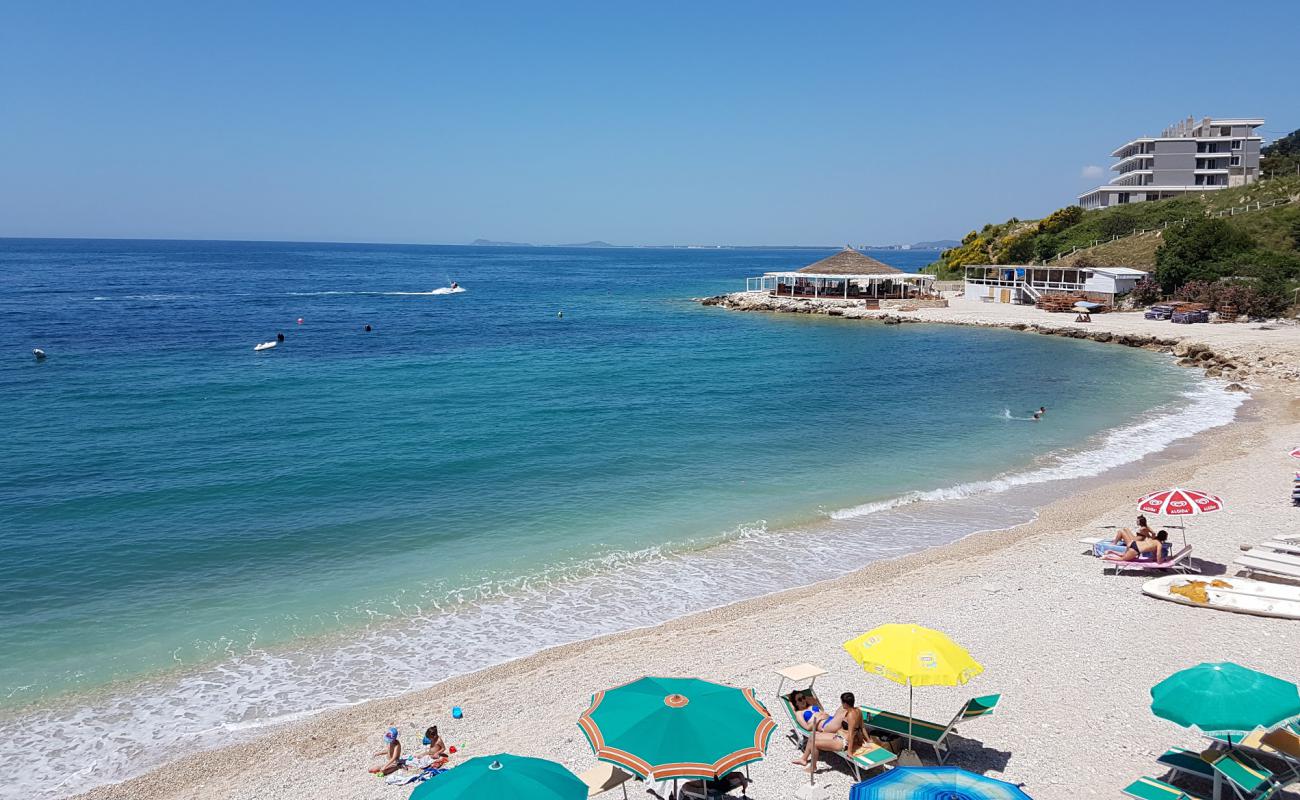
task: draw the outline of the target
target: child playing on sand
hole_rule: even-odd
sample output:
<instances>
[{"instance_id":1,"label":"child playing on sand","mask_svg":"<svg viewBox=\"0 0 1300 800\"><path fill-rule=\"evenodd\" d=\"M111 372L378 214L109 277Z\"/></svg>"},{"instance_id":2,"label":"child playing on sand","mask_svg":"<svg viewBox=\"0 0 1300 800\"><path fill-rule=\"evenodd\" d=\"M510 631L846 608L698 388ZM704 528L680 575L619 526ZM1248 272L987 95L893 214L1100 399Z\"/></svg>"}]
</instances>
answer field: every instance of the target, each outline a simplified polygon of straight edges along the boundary
<instances>
[{"instance_id":1,"label":"child playing on sand","mask_svg":"<svg viewBox=\"0 0 1300 800\"><path fill-rule=\"evenodd\" d=\"M422 742L427 748L417 756L418 761L427 762L421 766L431 766L438 769L448 762L448 749L436 726L430 726L425 732Z\"/></svg>"},{"instance_id":2,"label":"child playing on sand","mask_svg":"<svg viewBox=\"0 0 1300 800\"><path fill-rule=\"evenodd\" d=\"M403 764L402 755L402 747L398 737L398 730L394 727L389 727L382 736L385 743L385 749L375 753L373 757L387 757L386 761L382 766L370 768L369 772L376 775L387 776L401 768Z\"/></svg>"}]
</instances>

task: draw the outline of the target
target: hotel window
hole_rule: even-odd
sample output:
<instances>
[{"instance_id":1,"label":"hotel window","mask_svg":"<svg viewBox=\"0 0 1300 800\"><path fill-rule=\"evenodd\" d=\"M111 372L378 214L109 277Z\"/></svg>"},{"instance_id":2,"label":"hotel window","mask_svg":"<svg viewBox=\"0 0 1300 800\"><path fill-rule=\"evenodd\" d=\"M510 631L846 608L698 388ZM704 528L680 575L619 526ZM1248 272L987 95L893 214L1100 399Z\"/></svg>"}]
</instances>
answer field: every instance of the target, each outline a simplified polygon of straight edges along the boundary
<instances>
[{"instance_id":1,"label":"hotel window","mask_svg":"<svg viewBox=\"0 0 1300 800\"><path fill-rule=\"evenodd\" d=\"M1231 150L1240 150L1242 147L1242 140L1233 140L1231 143Z\"/></svg>"},{"instance_id":2,"label":"hotel window","mask_svg":"<svg viewBox=\"0 0 1300 800\"><path fill-rule=\"evenodd\" d=\"M1230 157L1230 166L1237 167L1241 165L1241 160L1240 156L1234 156L1236 155Z\"/></svg>"}]
</instances>

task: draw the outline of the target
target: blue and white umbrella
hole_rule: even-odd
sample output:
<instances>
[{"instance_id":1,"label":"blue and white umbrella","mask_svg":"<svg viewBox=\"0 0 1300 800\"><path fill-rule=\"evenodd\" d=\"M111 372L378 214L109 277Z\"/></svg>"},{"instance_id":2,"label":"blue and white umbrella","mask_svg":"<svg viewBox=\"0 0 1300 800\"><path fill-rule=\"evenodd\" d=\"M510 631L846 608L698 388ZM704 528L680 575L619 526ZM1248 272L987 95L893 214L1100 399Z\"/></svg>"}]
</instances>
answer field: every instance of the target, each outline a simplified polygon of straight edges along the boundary
<instances>
[{"instance_id":1,"label":"blue and white umbrella","mask_svg":"<svg viewBox=\"0 0 1300 800\"><path fill-rule=\"evenodd\" d=\"M896 767L874 778L854 785L850 791L849 800L1033 800L1016 785L970 772L954 767Z\"/></svg>"}]
</instances>

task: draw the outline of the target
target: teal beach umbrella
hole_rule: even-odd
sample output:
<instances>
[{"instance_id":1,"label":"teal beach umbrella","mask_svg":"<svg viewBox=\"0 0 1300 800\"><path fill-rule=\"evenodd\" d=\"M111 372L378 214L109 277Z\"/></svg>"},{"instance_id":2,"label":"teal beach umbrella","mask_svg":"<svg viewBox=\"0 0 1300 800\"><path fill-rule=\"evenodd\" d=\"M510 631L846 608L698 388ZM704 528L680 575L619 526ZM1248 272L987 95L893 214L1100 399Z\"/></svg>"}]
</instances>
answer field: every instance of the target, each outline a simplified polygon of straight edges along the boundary
<instances>
[{"instance_id":1,"label":"teal beach umbrella","mask_svg":"<svg viewBox=\"0 0 1300 800\"><path fill-rule=\"evenodd\" d=\"M697 679L645 677L616 688L596 693L578 723L598 759L625 767L648 781L685 778L716 779L763 757L769 739L776 726L767 710L749 691Z\"/></svg>"},{"instance_id":2,"label":"teal beach umbrella","mask_svg":"<svg viewBox=\"0 0 1300 800\"><path fill-rule=\"evenodd\" d=\"M409 800L498 800L502 798L527 798L531 800L585 800L588 796L588 786L563 766L551 761L502 753L474 758L448 771L430 778L416 787Z\"/></svg>"},{"instance_id":3,"label":"teal beach umbrella","mask_svg":"<svg viewBox=\"0 0 1300 800\"><path fill-rule=\"evenodd\" d=\"M1151 709L1155 715L1212 736L1243 736L1258 728L1272 729L1300 717L1300 692L1295 684L1230 662L1201 664L1175 673L1151 689L1152 700Z\"/></svg>"}]
</instances>

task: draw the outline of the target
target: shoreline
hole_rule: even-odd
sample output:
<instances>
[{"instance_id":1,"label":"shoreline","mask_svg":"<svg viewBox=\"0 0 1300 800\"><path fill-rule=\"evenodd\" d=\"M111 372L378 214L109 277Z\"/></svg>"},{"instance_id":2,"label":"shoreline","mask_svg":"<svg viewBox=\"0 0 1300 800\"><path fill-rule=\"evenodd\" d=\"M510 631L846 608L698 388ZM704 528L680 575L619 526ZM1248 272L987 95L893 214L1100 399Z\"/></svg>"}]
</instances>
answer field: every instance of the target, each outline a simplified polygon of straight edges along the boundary
<instances>
[{"instance_id":1,"label":"shoreline","mask_svg":"<svg viewBox=\"0 0 1300 800\"><path fill-rule=\"evenodd\" d=\"M1168 321L1144 320L1138 312L1113 312L1095 315L1091 323L1077 323L1069 313L1048 313L1032 307L972 302L963 298L952 298L944 308L888 309L869 309L861 301L813 300L798 298L775 298L761 292L735 292L696 300L702 305L737 311L823 315L851 320L870 320L886 324L925 323L998 328L1129 346L1175 355L1178 365L1205 368L1207 376L1237 381L1259 378L1300 382L1300 326L1293 322L1275 323L1239 323L1176 325ZM1282 333L1269 342L1259 336L1260 331Z\"/></svg>"},{"instance_id":2,"label":"shoreline","mask_svg":"<svg viewBox=\"0 0 1300 800\"><path fill-rule=\"evenodd\" d=\"M505 738L500 748L556 758L577 771L595 764L588 751L573 748L576 719L591 691L648 673L635 654L625 653L588 681L577 677L566 692L554 686L539 694L537 683L553 683L562 674L581 674L581 668L567 669L597 651L605 654L664 639L720 637L720 626L733 626L776 615L791 606L816 604L817 598L864 591L862 586L877 581L892 589L925 570L950 569L1000 554L1021 542L1045 538L1067 518L1078 516L1078 506L1107 506L1120 494L1150 487L1159 477L1176 478L1223 457L1223 448L1242 450L1244 440L1268 435L1272 416L1279 413L1289 421L1294 437L1300 412L1292 385L1285 392L1271 385L1240 410L1235 421L1200 436L1190 460L1151 466L1139 460L1135 476L1102 478L1099 487L1048 503L1031 522L1006 529L973 533L958 541L870 564L840 577L735 602L656 624L559 645L497 665L453 677L425 689L318 712L298 721L278 724L248 740L188 756L122 783L99 787L81 796L91 798L186 798L198 791L217 797L307 797L309 781L284 783L281 757L293 758L294 763L320 762L329 768L317 775L339 797L404 797L406 792L364 777L364 764L375 730L392 722L407 732L430 721L448 725L446 708L475 699L474 707L511 705L500 693L518 696L525 707L536 699L562 697L570 706L553 724L538 725L535 734L551 744L546 748L528 747L527 739L510 741L508 732L480 726L481 711L466 724L455 723L476 741L461 749L469 756L490 752L476 740ZM758 688L760 698L770 702L770 667L807 659L795 653L767 664L752 679L732 661L707 669L689 659L668 664L672 674L699 674ZM754 773L785 773L782 742L774 736L767 760ZM856 691L884 690L835 662L829 680L852 680ZM759 629L800 630L787 619L781 624L760 623ZM1004 591L1000 583L974 589L995 598ZM1014 769L992 771L1024 781ZM818 785L846 779L829 773ZM1120 585L1134 591L1133 579L1119 578ZM688 657L694 649L692 641L680 654ZM891 706L868 695L862 701ZM871 624L888 620L865 615ZM981 684L976 693L996 690ZM1076 555L1068 546L1062 557ZM820 649L834 641L817 641ZM1269 384L1272 374L1259 375ZM865 630L869 623L851 623ZM925 709L918 697L918 715ZM944 628L940 619L928 622ZM903 586L908 595L917 589Z\"/></svg>"}]
</instances>

